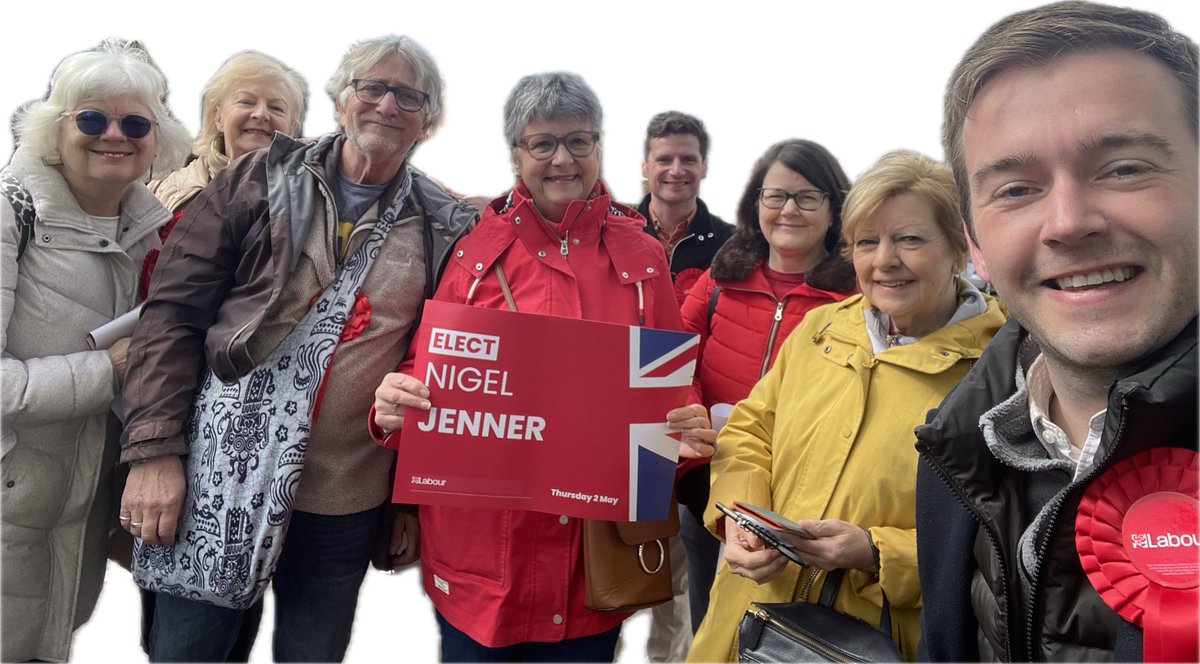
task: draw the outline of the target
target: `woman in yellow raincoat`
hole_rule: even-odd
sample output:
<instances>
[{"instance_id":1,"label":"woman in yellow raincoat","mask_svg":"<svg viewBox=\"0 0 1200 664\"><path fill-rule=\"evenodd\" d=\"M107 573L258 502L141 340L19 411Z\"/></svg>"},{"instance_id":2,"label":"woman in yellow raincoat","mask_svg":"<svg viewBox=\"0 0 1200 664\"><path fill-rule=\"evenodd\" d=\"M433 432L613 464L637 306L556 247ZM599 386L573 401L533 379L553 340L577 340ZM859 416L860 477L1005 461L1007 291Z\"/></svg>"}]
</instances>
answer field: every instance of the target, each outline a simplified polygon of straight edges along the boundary
<instances>
[{"instance_id":1,"label":"woman in yellow raincoat","mask_svg":"<svg viewBox=\"0 0 1200 664\"><path fill-rule=\"evenodd\" d=\"M917 458L913 430L963 376L1005 320L999 303L959 277L968 257L954 181L947 167L917 153L897 152L886 155L852 186L843 211L843 251L853 260L861 294L811 311L786 341L773 368L735 408L718 439L706 526L727 544L710 599L710 609L694 641L688 661L728 661L737 660L737 626L751 602L817 601L828 569L847 569L833 608L878 626L884 592L890 605L894 639L907 659L915 659L921 601L916 562L914 496ZM718 511L713 504L739 502L765 507L792 519L815 537L796 541L795 551L811 566L805 568L791 562Z\"/></svg>"}]
</instances>

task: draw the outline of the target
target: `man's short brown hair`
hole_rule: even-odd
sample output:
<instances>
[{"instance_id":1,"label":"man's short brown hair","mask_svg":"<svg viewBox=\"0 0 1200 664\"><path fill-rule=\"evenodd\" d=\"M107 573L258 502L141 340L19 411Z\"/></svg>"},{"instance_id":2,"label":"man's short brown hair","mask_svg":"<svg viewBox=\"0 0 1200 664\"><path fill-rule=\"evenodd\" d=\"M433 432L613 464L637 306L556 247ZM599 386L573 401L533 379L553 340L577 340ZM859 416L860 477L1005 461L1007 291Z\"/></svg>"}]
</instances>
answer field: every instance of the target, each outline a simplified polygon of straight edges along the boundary
<instances>
[{"instance_id":1,"label":"man's short brown hair","mask_svg":"<svg viewBox=\"0 0 1200 664\"><path fill-rule=\"evenodd\" d=\"M1059 2L1012 14L991 26L967 51L952 74L945 93L942 141L946 158L955 176L963 215L972 238L976 239L970 208L970 186L963 149L963 130L970 106L978 92L996 75L1011 68L1044 66L1063 57L1085 52L1120 49L1143 53L1160 61L1172 72L1179 86L1185 113L1195 138L1197 130L1197 44L1176 31L1159 15L1145 11L1081 1Z\"/></svg>"},{"instance_id":2,"label":"man's short brown hair","mask_svg":"<svg viewBox=\"0 0 1200 664\"><path fill-rule=\"evenodd\" d=\"M709 144L709 137L702 121L695 117L678 111L667 111L656 115L650 120L647 130L644 145L644 159L649 156L650 140L673 135L692 135L698 139L700 152L702 160L706 160Z\"/></svg>"}]
</instances>

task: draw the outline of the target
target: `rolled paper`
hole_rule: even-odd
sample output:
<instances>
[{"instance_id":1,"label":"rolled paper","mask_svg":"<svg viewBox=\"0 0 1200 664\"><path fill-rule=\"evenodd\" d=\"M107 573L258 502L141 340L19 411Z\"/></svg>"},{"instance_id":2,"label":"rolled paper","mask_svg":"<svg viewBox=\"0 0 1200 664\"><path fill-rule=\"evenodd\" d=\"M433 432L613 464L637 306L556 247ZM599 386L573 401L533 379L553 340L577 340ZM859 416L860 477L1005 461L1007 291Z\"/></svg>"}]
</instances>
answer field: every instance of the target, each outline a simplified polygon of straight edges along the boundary
<instances>
[{"instance_id":1,"label":"rolled paper","mask_svg":"<svg viewBox=\"0 0 1200 664\"><path fill-rule=\"evenodd\" d=\"M87 336L87 342L91 350L103 350L109 348L120 339L131 335L133 330L141 315L144 303L93 330Z\"/></svg>"}]
</instances>

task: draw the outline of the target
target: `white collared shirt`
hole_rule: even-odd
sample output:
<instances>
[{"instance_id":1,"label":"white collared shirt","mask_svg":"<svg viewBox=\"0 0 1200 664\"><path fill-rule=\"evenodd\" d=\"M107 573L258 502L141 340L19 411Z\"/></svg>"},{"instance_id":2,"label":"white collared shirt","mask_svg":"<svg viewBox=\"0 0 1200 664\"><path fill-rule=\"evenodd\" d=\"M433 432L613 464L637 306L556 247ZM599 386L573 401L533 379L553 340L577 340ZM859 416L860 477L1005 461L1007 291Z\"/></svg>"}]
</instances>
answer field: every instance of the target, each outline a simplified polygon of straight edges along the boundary
<instances>
[{"instance_id":1,"label":"white collared shirt","mask_svg":"<svg viewBox=\"0 0 1200 664\"><path fill-rule=\"evenodd\" d=\"M1028 402L1034 434L1052 457L1070 461L1075 467L1073 480L1077 480L1090 472L1099 453L1106 409L1100 410L1090 418L1087 437L1081 446L1074 446L1063 429L1050 420L1049 412L1053 391L1048 369L1043 355L1039 355L1030 366L1026 376L1028 388Z\"/></svg>"}]
</instances>

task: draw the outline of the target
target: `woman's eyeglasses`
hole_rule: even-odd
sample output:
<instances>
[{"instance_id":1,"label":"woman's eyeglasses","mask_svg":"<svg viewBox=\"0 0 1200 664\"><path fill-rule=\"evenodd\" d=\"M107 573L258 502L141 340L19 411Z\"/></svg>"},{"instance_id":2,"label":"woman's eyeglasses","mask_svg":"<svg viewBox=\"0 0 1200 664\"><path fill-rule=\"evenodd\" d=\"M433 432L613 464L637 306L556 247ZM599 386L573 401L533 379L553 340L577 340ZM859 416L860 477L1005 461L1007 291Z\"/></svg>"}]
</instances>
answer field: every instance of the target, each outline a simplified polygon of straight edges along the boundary
<instances>
[{"instance_id":1,"label":"woman's eyeglasses","mask_svg":"<svg viewBox=\"0 0 1200 664\"><path fill-rule=\"evenodd\" d=\"M594 151L600 136L599 132L581 130L571 132L562 137L544 133L534 134L520 138L515 145L522 147L536 160L547 160L553 157L560 144L564 145L569 153L573 156L579 158L587 157Z\"/></svg>"},{"instance_id":2,"label":"woman's eyeglasses","mask_svg":"<svg viewBox=\"0 0 1200 664\"><path fill-rule=\"evenodd\" d=\"M404 86L390 86L383 82L366 79L351 79L356 98L365 103L374 104L381 102L388 92L392 92L395 102L400 109L409 112L416 112L422 110L430 96L425 92Z\"/></svg>"},{"instance_id":3,"label":"woman's eyeglasses","mask_svg":"<svg viewBox=\"0 0 1200 664\"><path fill-rule=\"evenodd\" d=\"M76 126L82 134L89 136L99 136L104 133L113 119L117 121L120 131L127 137L131 139L141 139L148 135L154 126L155 121L140 114L126 114L112 118L100 111L91 109L77 111L73 113ZM63 112L63 116L71 116L72 112Z\"/></svg>"},{"instance_id":4,"label":"woman's eyeglasses","mask_svg":"<svg viewBox=\"0 0 1200 664\"><path fill-rule=\"evenodd\" d=\"M791 192L778 188L759 188L759 199L764 206L771 209L781 209L785 207L789 199L793 200L798 208L805 211L817 211L828 195L820 190L810 189Z\"/></svg>"}]
</instances>

